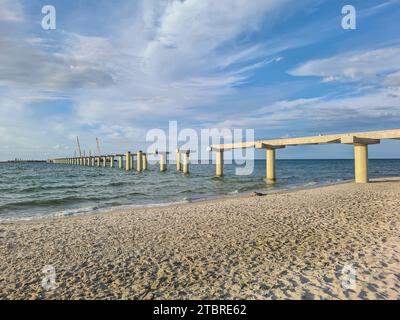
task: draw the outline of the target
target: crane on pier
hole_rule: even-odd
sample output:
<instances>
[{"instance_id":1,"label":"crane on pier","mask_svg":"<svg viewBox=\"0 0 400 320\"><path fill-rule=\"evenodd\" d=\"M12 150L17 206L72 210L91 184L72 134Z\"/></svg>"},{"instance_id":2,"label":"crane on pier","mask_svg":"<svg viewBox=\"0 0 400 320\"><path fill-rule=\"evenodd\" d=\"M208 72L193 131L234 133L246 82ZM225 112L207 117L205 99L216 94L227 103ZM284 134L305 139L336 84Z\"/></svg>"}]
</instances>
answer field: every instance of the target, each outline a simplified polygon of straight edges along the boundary
<instances>
[{"instance_id":1,"label":"crane on pier","mask_svg":"<svg viewBox=\"0 0 400 320\"><path fill-rule=\"evenodd\" d=\"M96 142L98 154L99 157L101 154L99 140L96 136Z\"/></svg>"},{"instance_id":2,"label":"crane on pier","mask_svg":"<svg viewBox=\"0 0 400 320\"><path fill-rule=\"evenodd\" d=\"M77 135L77 144L80 158L81 157L82 157L81 147L80 146L79 138Z\"/></svg>"}]
</instances>

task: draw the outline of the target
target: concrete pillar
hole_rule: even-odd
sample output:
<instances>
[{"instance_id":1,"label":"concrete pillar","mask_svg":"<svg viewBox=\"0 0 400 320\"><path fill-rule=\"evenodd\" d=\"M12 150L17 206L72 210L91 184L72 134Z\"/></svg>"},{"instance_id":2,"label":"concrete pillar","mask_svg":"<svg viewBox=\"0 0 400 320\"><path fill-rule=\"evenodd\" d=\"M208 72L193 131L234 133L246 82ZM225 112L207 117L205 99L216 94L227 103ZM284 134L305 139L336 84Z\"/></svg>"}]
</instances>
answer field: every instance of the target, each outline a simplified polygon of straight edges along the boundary
<instances>
[{"instance_id":1,"label":"concrete pillar","mask_svg":"<svg viewBox=\"0 0 400 320\"><path fill-rule=\"evenodd\" d=\"M189 152L185 152L183 155L183 173L185 174L189 174L189 154L190 154Z\"/></svg>"},{"instance_id":2,"label":"concrete pillar","mask_svg":"<svg viewBox=\"0 0 400 320\"><path fill-rule=\"evenodd\" d=\"M271 183L272 184L276 182L276 173L275 164L276 158L275 160L276 154L276 153L275 149L266 149L266 179L267 183Z\"/></svg>"},{"instance_id":3,"label":"concrete pillar","mask_svg":"<svg viewBox=\"0 0 400 320\"><path fill-rule=\"evenodd\" d=\"M100 157L96 157L96 163L97 167L100 167Z\"/></svg>"},{"instance_id":4,"label":"concrete pillar","mask_svg":"<svg viewBox=\"0 0 400 320\"><path fill-rule=\"evenodd\" d=\"M103 157L102 160L103 158L103 167L106 167L107 165L107 157Z\"/></svg>"},{"instance_id":5,"label":"concrete pillar","mask_svg":"<svg viewBox=\"0 0 400 320\"><path fill-rule=\"evenodd\" d=\"M125 169L126 171L130 171L131 169L131 164L130 166L131 160L131 154L128 150L128 152L126 152L125 157Z\"/></svg>"},{"instance_id":6,"label":"concrete pillar","mask_svg":"<svg viewBox=\"0 0 400 320\"><path fill-rule=\"evenodd\" d=\"M149 168L148 167L147 154L142 154L142 170L145 171Z\"/></svg>"},{"instance_id":7,"label":"concrete pillar","mask_svg":"<svg viewBox=\"0 0 400 320\"><path fill-rule=\"evenodd\" d=\"M355 144L354 147L355 172L355 182L358 183L367 183L369 182L368 173L368 145Z\"/></svg>"},{"instance_id":8,"label":"concrete pillar","mask_svg":"<svg viewBox=\"0 0 400 320\"><path fill-rule=\"evenodd\" d=\"M118 156L118 168L121 169L122 169L123 165L123 156L119 155Z\"/></svg>"},{"instance_id":9,"label":"concrete pillar","mask_svg":"<svg viewBox=\"0 0 400 320\"><path fill-rule=\"evenodd\" d=\"M165 172L167 169L166 163L167 163L166 159L167 155L166 153L162 153L158 154L160 155L160 172Z\"/></svg>"},{"instance_id":10,"label":"concrete pillar","mask_svg":"<svg viewBox=\"0 0 400 320\"><path fill-rule=\"evenodd\" d=\"M223 176L223 165L224 161L223 157L224 151L222 150L220 150L216 152L216 176L219 177Z\"/></svg>"},{"instance_id":11,"label":"concrete pillar","mask_svg":"<svg viewBox=\"0 0 400 320\"><path fill-rule=\"evenodd\" d=\"M95 157L91 157L91 166L94 167L95 165Z\"/></svg>"},{"instance_id":12,"label":"concrete pillar","mask_svg":"<svg viewBox=\"0 0 400 320\"><path fill-rule=\"evenodd\" d=\"M178 173L180 170L181 172L181 167L180 154L179 150L177 150L176 153L176 163Z\"/></svg>"},{"instance_id":13,"label":"concrete pillar","mask_svg":"<svg viewBox=\"0 0 400 320\"><path fill-rule=\"evenodd\" d=\"M114 156L110 156L110 168L114 168Z\"/></svg>"},{"instance_id":14,"label":"concrete pillar","mask_svg":"<svg viewBox=\"0 0 400 320\"><path fill-rule=\"evenodd\" d=\"M135 155L131 154L129 160L129 167L131 171L133 170L134 156Z\"/></svg>"},{"instance_id":15,"label":"concrete pillar","mask_svg":"<svg viewBox=\"0 0 400 320\"><path fill-rule=\"evenodd\" d=\"M137 154L136 164L136 168L137 172L141 172L142 170L142 151L138 151Z\"/></svg>"}]
</instances>

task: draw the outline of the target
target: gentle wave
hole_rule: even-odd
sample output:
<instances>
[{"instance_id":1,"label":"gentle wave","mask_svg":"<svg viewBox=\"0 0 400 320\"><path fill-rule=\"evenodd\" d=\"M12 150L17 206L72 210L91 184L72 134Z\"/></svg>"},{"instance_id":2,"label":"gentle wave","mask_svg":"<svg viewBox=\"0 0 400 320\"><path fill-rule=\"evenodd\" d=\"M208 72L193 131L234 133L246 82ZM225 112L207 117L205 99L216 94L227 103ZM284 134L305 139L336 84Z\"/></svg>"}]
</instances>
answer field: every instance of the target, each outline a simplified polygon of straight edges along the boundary
<instances>
[{"instance_id":1,"label":"gentle wave","mask_svg":"<svg viewBox=\"0 0 400 320\"><path fill-rule=\"evenodd\" d=\"M345 180L352 180L354 176L354 160L277 160L277 183L273 185L266 185L264 180L265 174L265 161L255 161L254 172L248 176L235 176L235 165L224 165L224 177L219 178L215 177L215 165L190 165L190 175L186 176L176 172L175 166L169 166L167 172L160 173L157 165L150 166L149 171L143 174L133 174L124 170L45 164L1 164L0 172L0 221L11 220L65 216L95 212L119 208L129 208L163 206L178 203L185 203L204 199L227 196L232 196L257 190L266 193L282 190L316 186L341 182ZM400 160L373 160L369 161L371 177L400 176Z\"/></svg>"}]
</instances>

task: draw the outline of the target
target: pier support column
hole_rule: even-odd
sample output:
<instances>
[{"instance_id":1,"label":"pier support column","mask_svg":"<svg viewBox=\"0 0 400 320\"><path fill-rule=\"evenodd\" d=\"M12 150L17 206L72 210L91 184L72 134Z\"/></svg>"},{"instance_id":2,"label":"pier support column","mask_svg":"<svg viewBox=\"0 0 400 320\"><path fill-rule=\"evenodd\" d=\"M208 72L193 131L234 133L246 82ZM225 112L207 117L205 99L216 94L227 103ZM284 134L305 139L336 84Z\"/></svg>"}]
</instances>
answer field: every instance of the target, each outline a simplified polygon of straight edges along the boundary
<instances>
[{"instance_id":1,"label":"pier support column","mask_svg":"<svg viewBox=\"0 0 400 320\"><path fill-rule=\"evenodd\" d=\"M183 173L185 174L189 174L189 156L190 152L188 151L189 152L185 152L183 156Z\"/></svg>"},{"instance_id":2,"label":"pier support column","mask_svg":"<svg viewBox=\"0 0 400 320\"><path fill-rule=\"evenodd\" d=\"M100 157L96 157L96 161L97 163L96 162L97 167L100 167Z\"/></svg>"},{"instance_id":3,"label":"pier support column","mask_svg":"<svg viewBox=\"0 0 400 320\"><path fill-rule=\"evenodd\" d=\"M123 165L123 156L119 155L118 156L118 168L121 169L122 169Z\"/></svg>"},{"instance_id":4,"label":"pier support column","mask_svg":"<svg viewBox=\"0 0 400 320\"><path fill-rule=\"evenodd\" d=\"M129 166L131 172L133 170L134 156L135 155L131 154L129 160Z\"/></svg>"},{"instance_id":5,"label":"pier support column","mask_svg":"<svg viewBox=\"0 0 400 320\"><path fill-rule=\"evenodd\" d=\"M223 175L223 169L224 159L223 154L224 156L224 151L222 150L220 150L216 152L216 176L218 177L222 177Z\"/></svg>"},{"instance_id":6,"label":"pier support column","mask_svg":"<svg viewBox=\"0 0 400 320\"><path fill-rule=\"evenodd\" d=\"M354 150L355 172L355 183L369 183L368 172L368 145L376 144L380 144L380 139L376 139L360 137L350 135L341 138L340 141L343 144L347 144L354 145Z\"/></svg>"},{"instance_id":7,"label":"pier support column","mask_svg":"<svg viewBox=\"0 0 400 320\"><path fill-rule=\"evenodd\" d=\"M109 159L110 157L110 168L114 168L114 156L110 156Z\"/></svg>"},{"instance_id":8,"label":"pier support column","mask_svg":"<svg viewBox=\"0 0 400 320\"><path fill-rule=\"evenodd\" d=\"M136 164L136 168L137 172L141 172L142 170L142 151L138 151L137 154Z\"/></svg>"},{"instance_id":9,"label":"pier support column","mask_svg":"<svg viewBox=\"0 0 400 320\"><path fill-rule=\"evenodd\" d=\"M274 184L276 181L276 170L275 165L276 157L276 153L275 149L268 149L267 147L266 152L266 179L267 183Z\"/></svg>"},{"instance_id":10,"label":"pier support column","mask_svg":"<svg viewBox=\"0 0 400 320\"><path fill-rule=\"evenodd\" d=\"M167 169L166 163L167 163L166 159L167 155L166 153L160 153L160 172L165 172Z\"/></svg>"},{"instance_id":11,"label":"pier support column","mask_svg":"<svg viewBox=\"0 0 400 320\"><path fill-rule=\"evenodd\" d=\"M95 159L93 156L91 159L91 166L94 167L95 165Z\"/></svg>"},{"instance_id":12,"label":"pier support column","mask_svg":"<svg viewBox=\"0 0 400 320\"><path fill-rule=\"evenodd\" d=\"M107 165L107 157L104 157L102 158L103 162L103 167L106 167Z\"/></svg>"},{"instance_id":13,"label":"pier support column","mask_svg":"<svg viewBox=\"0 0 400 320\"><path fill-rule=\"evenodd\" d=\"M355 182L358 183L367 183L369 182L368 173L368 145L354 144L354 148L355 170Z\"/></svg>"},{"instance_id":14,"label":"pier support column","mask_svg":"<svg viewBox=\"0 0 400 320\"><path fill-rule=\"evenodd\" d=\"M148 167L147 154L143 153L145 154L142 154L142 169L143 171L147 171Z\"/></svg>"},{"instance_id":15,"label":"pier support column","mask_svg":"<svg viewBox=\"0 0 400 320\"><path fill-rule=\"evenodd\" d=\"M176 163L178 173L180 170L181 172L181 167L180 154L179 149L177 149L176 152Z\"/></svg>"},{"instance_id":16,"label":"pier support column","mask_svg":"<svg viewBox=\"0 0 400 320\"><path fill-rule=\"evenodd\" d=\"M131 160L131 154L128 150L128 152L126 152L125 157L125 169L126 171L130 171L131 169L131 164L130 166Z\"/></svg>"}]
</instances>

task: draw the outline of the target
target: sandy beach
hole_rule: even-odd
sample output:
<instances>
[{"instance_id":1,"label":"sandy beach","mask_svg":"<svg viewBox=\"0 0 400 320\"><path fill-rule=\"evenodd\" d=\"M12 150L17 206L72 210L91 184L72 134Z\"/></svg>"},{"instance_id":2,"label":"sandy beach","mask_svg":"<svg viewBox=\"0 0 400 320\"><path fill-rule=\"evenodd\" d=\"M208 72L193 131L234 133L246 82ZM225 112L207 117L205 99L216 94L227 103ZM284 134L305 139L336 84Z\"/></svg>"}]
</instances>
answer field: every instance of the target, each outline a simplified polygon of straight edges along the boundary
<instances>
[{"instance_id":1,"label":"sandy beach","mask_svg":"<svg viewBox=\"0 0 400 320\"><path fill-rule=\"evenodd\" d=\"M64 218L0 223L0 299L9 299L379 299L400 299L400 178L383 178L364 185L351 183L259 196L243 196L165 207L137 209ZM56 288L46 290L42 287L43 269L47 264L54 267Z\"/></svg>"}]
</instances>

